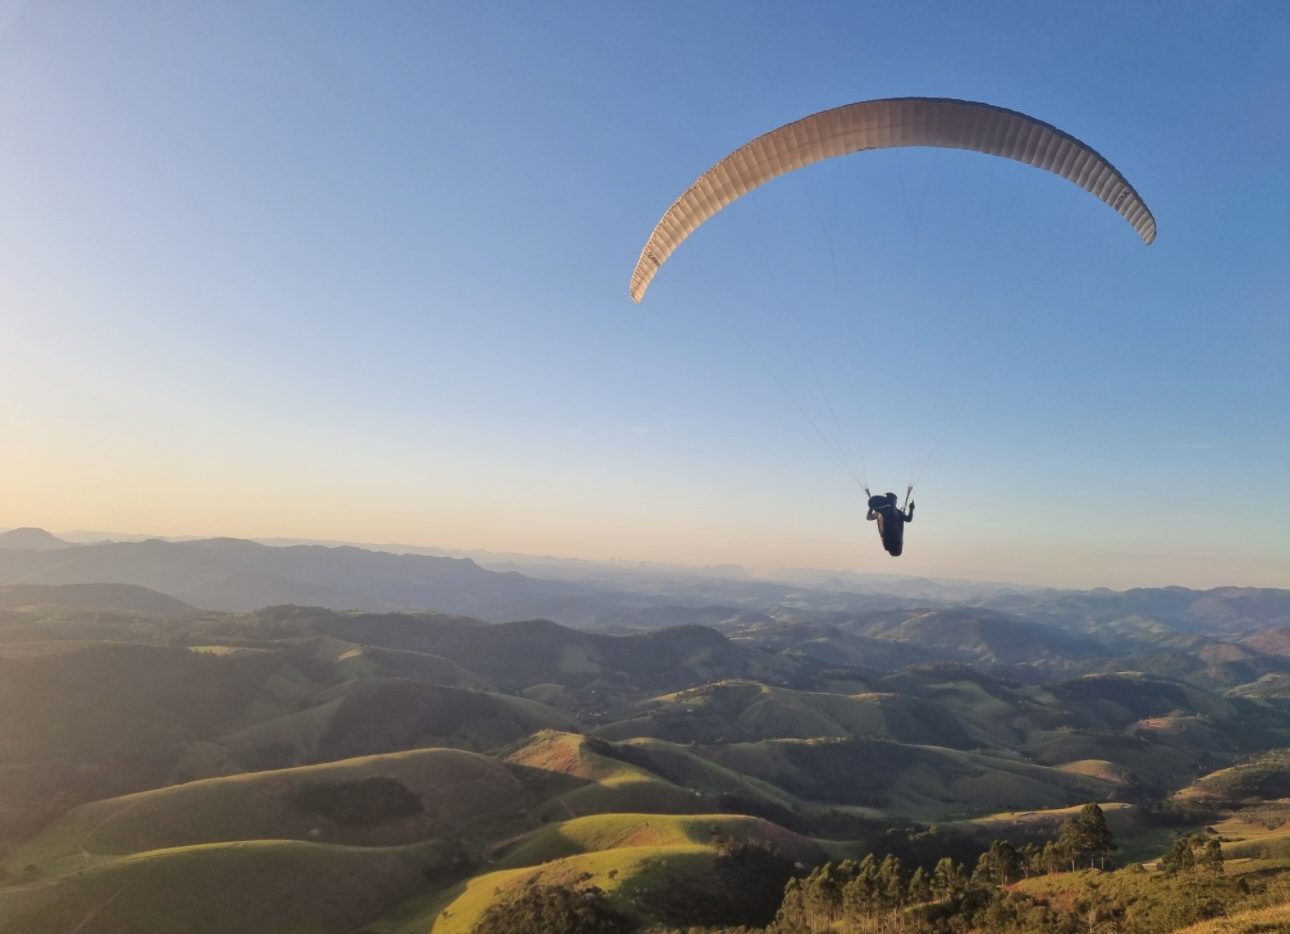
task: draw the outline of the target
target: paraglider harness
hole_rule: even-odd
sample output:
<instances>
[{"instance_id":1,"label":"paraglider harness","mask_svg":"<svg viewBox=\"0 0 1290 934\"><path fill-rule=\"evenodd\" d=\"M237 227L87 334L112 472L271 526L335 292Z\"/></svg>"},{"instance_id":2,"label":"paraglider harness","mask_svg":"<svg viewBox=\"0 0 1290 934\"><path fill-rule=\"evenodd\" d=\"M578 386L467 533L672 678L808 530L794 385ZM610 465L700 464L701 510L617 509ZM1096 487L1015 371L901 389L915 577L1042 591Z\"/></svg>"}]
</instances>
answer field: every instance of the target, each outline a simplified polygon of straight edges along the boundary
<instances>
[{"instance_id":1,"label":"paraglider harness","mask_svg":"<svg viewBox=\"0 0 1290 934\"><path fill-rule=\"evenodd\" d=\"M879 533L884 547L891 556L900 556L903 550L903 527L906 522L912 522L914 508L910 500L912 484L907 487L904 504L897 509L895 493L884 496L873 496L865 486L865 493L869 498L867 520L877 520Z\"/></svg>"}]
</instances>

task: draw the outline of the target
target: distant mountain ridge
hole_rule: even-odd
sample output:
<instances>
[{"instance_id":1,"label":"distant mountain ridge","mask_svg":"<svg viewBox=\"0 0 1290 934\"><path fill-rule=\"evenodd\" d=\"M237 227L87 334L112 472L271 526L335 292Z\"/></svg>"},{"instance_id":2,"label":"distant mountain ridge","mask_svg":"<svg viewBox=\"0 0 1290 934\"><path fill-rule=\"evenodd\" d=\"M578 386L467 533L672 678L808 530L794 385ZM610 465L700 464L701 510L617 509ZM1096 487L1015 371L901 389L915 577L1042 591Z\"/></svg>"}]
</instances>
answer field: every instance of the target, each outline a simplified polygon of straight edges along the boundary
<instances>
[{"instance_id":1,"label":"distant mountain ridge","mask_svg":"<svg viewBox=\"0 0 1290 934\"><path fill-rule=\"evenodd\" d=\"M351 547L296 546L276 548L244 540L223 538L171 543L156 539L139 542L113 542L48 549L0 549L0 584L55 584L122 583L145 587L206 609L245 613L271 604L294 603L373 611L433 609L474 615L494 622L522 612L525 605L534 601L567 596L579 589L572 585L483 570L471 560L373 552Z\"/></svg>"},{"instance_id":2,"label":"distant mountain ridge","mask_svg":"<svg viewBox=\"0 0 1290 934\"><path fill-rule=\"evenodd\" d=\"M900 645L933 648L948 628L958 632L951 640L959 644L975 630L973 650L954 657L1007 665L1025 642L1027 658L1045 652L1068 661L1100 654L1096 642L1115 655L1150 655L1168 648L1162 642L1174 633L1235 641L1255 632L1290 626L1290 590L1228 587L1199 591L1178 587L1082 591L1048 590L833 572L792 571L795 583L750 578L729 568L679 568L533 559L545 576L486 568L471 558L372 550L349 545L269 545L243 539L151 540L70 544L39 529L17 529L0 537L0 585L117 583L141 586L206 610L245 612L285 604L374 612L426 610L467 615L490 622L542 618L583 629L627 631L696 624L713 626L728 634L768 634L778 625L806 624L824 627L804 651L854 665L857 652L878 648L856 640L878 636L889 651ZM875 613L889 613L888 625L869 632Z\"/></svg>"},{"instance_id":3,"label":"distant mountain ridge","mask_svg":"<svg viewBox=\"0 0 1290 934\"><path fill-rule=\"evenodd\" d=\"M1175 586L1114 591L1099 588L1091 591L1052 591L998 596L978 602L979 606L1001 610L1031 619L1085 632L1107 632L1128 623L1140 629L1152 623L1177 632L1211 635L1237 636L1290 624L1290 589L1223 587L1200 591Z\"/></svg>"},{"instance_id":4,"label":"distant mountain ridge","mask_svg":"<svg viewBox=\"0 0 1290 934\"><path fill-rule=\"evenodd\" d=\"M489 679L502 690L513 691L548 682L598 689L601 693L648 690L675 690L691 684L732 677L814 684L824 665L812 659L786 656L735 643L710 628L692 625L617 636L581 631L541 619L485 625L474 619L433 614L385 614L343 613L307 607L272 607L253 614L251 633L268 632L297 638L321 634L375 647L422 653L450 660Z\"/></svg>"},{"instance_id":5,"label":"distant mountain ridge","mask_svg":"<svg viewBox=\"0 0 1290 934\"><path fill-rule=\"evenodd\" d=\"M129 613L138 613L162 617L182 617L197 613L197 608L173 597L136 585L108 583L53 585L29 584L0 585L0 608L24 607L90 609Z\"/></svg>"},{"instance_id":6,"label":"distant mountain ridge","mask_svg":"<svg viewBox=\"0 0 1290 934\"><path fill-rule=\"evenodd\" d=\"M70 547L69 543L40 528L25 527L13 529L0 533L0 549L35 550L49 550Z\"/></svg>"}]
</instances>

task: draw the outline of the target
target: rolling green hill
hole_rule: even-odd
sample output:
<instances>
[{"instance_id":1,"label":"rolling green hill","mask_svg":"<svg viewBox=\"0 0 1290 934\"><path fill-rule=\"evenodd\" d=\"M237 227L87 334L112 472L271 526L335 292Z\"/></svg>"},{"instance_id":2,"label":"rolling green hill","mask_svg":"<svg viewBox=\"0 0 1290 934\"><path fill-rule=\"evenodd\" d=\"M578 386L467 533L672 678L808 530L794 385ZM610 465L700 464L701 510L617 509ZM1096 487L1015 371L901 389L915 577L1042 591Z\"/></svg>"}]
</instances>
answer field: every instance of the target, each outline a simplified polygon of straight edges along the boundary
<instances>
[{"instance_id":1,"label":"rolling green hill","mask_svg":"<svg viewBox=\"0 0 1290 934\"><path fill-rule=\"evenodd\" d=\"M796 691L751 681L720 681L650 699L624 718L595 730L596 735L609 739L652 737L678 742L723 743L778 738L873 736L903 742L934 744L962 748L978 744L948 709L916 698L888 693L872 693L856 695Z\"/></svg>"},{"instance_id":2,"label":"rolling green hill","mask_svg":"<svg viewBox=\"0 0 1290 934\"><path fill-rule=\"evenodd\" d=\"M0 888L0 929L18 932L77 932L81 934L166 934L189 929L216 934L314 934L350 932L426 887L428 880L448 870L453 856L435 843L389 848L357 847L286 840L259 840L208 844L149 851L87 867L74 875L49 882Z\"/></svg>"},{"instance_id":3,"label":"rolling green hill","mask_svg":"<svg viewBox=\"0 0 1290 934\"><path fill-rule=\"evenodd\" d=\"M1176 934L1273 934L1277 932L1290 931L1290 901L1278 905L1241 911L1227 917L1200 922L1177 930Z\"/></svg>"},{"instance_id":4,"label":"rolling green hill","mask_svg":"<svg viewBox=\"0 0 1290 934\"><path fill-rule=\"evenodd\" d=\"M1249 799L1276 799L1290 797L1290 749L1271 749L1230 766L1203 776L1177 792L1176 797L1183 800L1195 801L1217 807L1234 806Z\"/></svg>"},{"instance_id":5,"label":"rolling green hill","mask_svg":"<svg viewBox=\"0 0 1290 934\"><path fill-rule=\"evenodd\" d=\"M542 805L536 812L542 821L556 821L593 814L614 812L665 813L689 814L705 811L705 804L699 795L633 763L605 755L582 735L548 731L538 734L503 753L506 762L582 779L583 783Z\"/></svg>"},{"instance_id":6,"label":"rolling green hill","mask_svg":"<svg viewBox=\"0 0 1290 934\"><path fill-rule=\"evenodd\" d=\"M274 607L245 618L247 638L299 638L323 634L373 647L415 651L445 658L483 677L503 691L520 691L541 683L624 694L653 690L673 690L720 678L749 678L768 681L813 679L821 664L737 645L713 630L693 625L619 637L583 632L540 619L488 625L472 619L434 614L382 614L342 613L314 608Z\"/></svg>"},{"instance_id":7,"label":"rolling green hill","mask_svg":"<svg viewBox=\"0 0 1290 934\"><path fill-rule=\"evenodd\" d=\"M582 783L565 776L518 767L491 757L451 749L423 749L304 767L208 779L81 805L48 827L41 834L9 855L6 865L10 879L33 865L42 877L64 875L129 854L201 844L248 840L283 839L351 845L382 846L406 844L434 837L449 837L464 844L476 835L488 840L492 822L523 831L539 825L527 811Z\"/></svg>"},{"instance_id":8,"label":"rolling green hill","mask_svg":"<svg viewBox=\"0 0 1290 934\"><path fill-rule=\"evenodd\" d=\"M443 686L402 678L366 677L316 696L322 702L299 712L261 722L220 739L240 761L259 768L283 767L295 764L333 760L421 747L448 746L480 751L496 748L544 729L571 729L574 721L566 713L520 697Z\"/></svg>"},{"instance_id":9,"label":"rolling green hill","mask_svg":"<svg viewBox=\"0 0 1290 934\"><path fill-rule=\"evenodd\" d=\"M716 856L713 848L697 844L625 847L556 859L538 866L495 871L476 876L428 905L426 910L410 919L400 927L401 932L429 931L435 934L454 934L470 931L488 906L519 893L525 885L540 884L579 888L591 885L609 893L614 906L639 922L653 920L648 906L685 882L701 881L712 872Z\"/></svg>"},{"instance_id":10,"label":"rolling green hill","mask_svg":"<svg viewBox=\"0 0 1290 934\"><path fill-rule=\"evenodd\" d=\"M774 785L801 799L818 803L862 806L889 814L937 820L1009 809L1033 809L1062 806L1089 800L1103 800L1116 790L1113 783L1003 757L928 746L907 745L872 739L780 740L702 747L702 754L727 768Z\"/></svg>"},{"instance_id":11,"label":"rolling green hill","mask_svg":"<svg viewBox=\"0 0 1290 934\"><path fill-rule=\"evenodd\" d=\"M0 586L0 607L11 608L23 607L45 614L52 610L89 610L108 613L128 613L160 618L183 618L199 612L195 607L173 597L144 587L128 584L102 583L82 583L57 585L9 584Z\"/></svg>"},{"instance_id":12,"label":"rolling green hill","mask_svg":"<svg viewBox=\"0 0 1290 934\"><path fill-rule=\"evenodd\" d=\"M697 625L617 636L578 631L540 620L498 624L445 615L345 612L286 606L244 615L59 614L23 606L0 652L0 830L5 831L0 930L150 931L198 916L214 931L466 930L493 904L550 883L602 887L612 908L642 925L740 924L736 894L767 889L742 873L760 859L806 865L878 852L926 853L942 843L967 856L993 838L1031 839L1087 801L1103 802L1125 853L1153 857L1190 818L1214 821L1232 859L1280 857L1290 846L1281 824L1244 837L1224 830L1235 807L1280 813L1267 799L1290 795L1290 711L1272 695L1220 690L1219 670L1234 677L1266 667L1255 648L1193 635L1138 635L1142 661L1193 679L1190 683L1119 666L1080 635L1044 633L1001 614L899 609L853 615L856 620L780 627L771 616L741 619L736 640ZM878 658L960 657L885 671L851 668L856 654L805 653L797 636L826 639Z\"/></svg>"},{"instance_id":13,"label":"rolling green hill","mask_svg":"<svg viewBox=\"0 0 1290 934\"><path fill-rule=\"evenodd\" d=\"M402 912L401 923L386 929L409 932L429 930L441 934L470 931L489 907L521 895L537 886L558 886L581 892L593 887L607 893L609 906L631 924L648 929L684 928L691 925L764 924L772 920L783 886L793 869L789 858L756 847L742 848L732 837L765 838L765 829L716 816L701 824L653 821L636 831L648 844L627 846L632 830L616 825L612 816L591 826L578 827L576 833L619 845L566 856L554 856L537 865L499 870L475 877L435 897L425 898L415 911Z\"/></svg>"},{"instance_id":14,"label":"rolling green hill","mask_svg":"<svg viewBox=\"0 0 1290 934\"><path fill-rule=\"evenodd\" d=\"M319 689L287 657L274 653L219 657L182 648L107 644L89 646L72 651L28 657L0 656L0 790L0 836L12 838L29 831L80 802L168 784L177 779L195 740L211 740L246 723L245 715L261 710L278 716L290 707L280 690L289 684L301 684L304 691Z\"/></svg>"},{"instance_id":15,"label":"rolling green hill","mask_svg":"<svg viewBox=\"0 0 1290 934\"><path fill-rule=\"evenodd\" d=\"M531 866L574 855L620 848L686 846L694 844L709 846L724 842L756 843L775 847L794 860L809 863L821 861L826 853L816 842L762 819L743 815L715 814L702 815L602 814L562 822L542 829L493 854L498 869Z\"/></svg>"},{"instance_id":16,"label":"rolling green hill","mask_svg":"<svg viewBox=\"0 0 1290 934\"><path fill-rule=\"evenodd\" d=\"M1108 654L1106 648L1096 641L1073 636L1061 630L1008 614L982 609L938 608L918 612L894 611L872 617L857 627L866 636L952 651L959 658L992 665L1031 664L1063 670Z\"/></svg>"}]
</instances>

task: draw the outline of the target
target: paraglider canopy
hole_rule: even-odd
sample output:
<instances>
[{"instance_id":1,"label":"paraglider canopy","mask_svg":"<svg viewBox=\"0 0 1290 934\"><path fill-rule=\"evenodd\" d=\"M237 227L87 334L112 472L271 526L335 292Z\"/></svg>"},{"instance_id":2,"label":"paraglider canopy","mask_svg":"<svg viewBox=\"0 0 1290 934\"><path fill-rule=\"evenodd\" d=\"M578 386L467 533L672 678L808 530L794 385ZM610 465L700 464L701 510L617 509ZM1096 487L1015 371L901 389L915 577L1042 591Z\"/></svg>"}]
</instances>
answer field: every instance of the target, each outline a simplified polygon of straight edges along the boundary
<instances>
[{"instance_id":1,"label":"paraglider canopy","mask_svg":"<svg viewBox=\"0 0 1290 934\"><path fill-rule=\"evenodd\" d=\"M632 275L630 289L633 300L640 303L658 269L693 231L737 198L783 174L829 158L867 150L904 147L934 147L977 151L1022 162L1054 173L1082 187L1120 213L1148 245L1155 239L1156 221L1132 185L1103 157L1079 140L1057 128L1024 114L985 103L940 98L894 98L855 103L824 111L774 129L739 148L704 173L672 205L652 231Z\"/></svg>"}]
</instances>

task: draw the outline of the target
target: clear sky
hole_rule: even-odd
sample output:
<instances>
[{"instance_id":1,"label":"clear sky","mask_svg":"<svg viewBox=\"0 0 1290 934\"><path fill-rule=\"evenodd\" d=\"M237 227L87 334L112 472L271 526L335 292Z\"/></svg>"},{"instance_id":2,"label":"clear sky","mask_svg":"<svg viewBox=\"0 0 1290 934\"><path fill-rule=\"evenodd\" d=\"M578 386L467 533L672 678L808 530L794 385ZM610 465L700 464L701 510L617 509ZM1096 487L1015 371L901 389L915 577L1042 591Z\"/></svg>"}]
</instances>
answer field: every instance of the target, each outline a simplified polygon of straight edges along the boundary
<instances>
[{"instance_id":1,"label":"clear sky","mask_svg":"<svg viewBox=\"0 0 1290 934\"><path fill-rule=\"evenodd\" d=\"M650 3L0 2L0 526L391 542L605 558L827 567L1078 586L1290 584L1290 6L1283 3ZM1053 175L976 154L926 150L859 154L781 178L718 215L677 251L639 307L626 294L631 269L654 222L699 173L747 139L808 113L857 100L912 94L989 101L1053 123L1097 148L1134 183L1159 220L1159 240L1149 248L1106 206ZM856 480L899 491L918 473L918 514L898 562L880 550Z\"/></svg>"}]
</instances>

